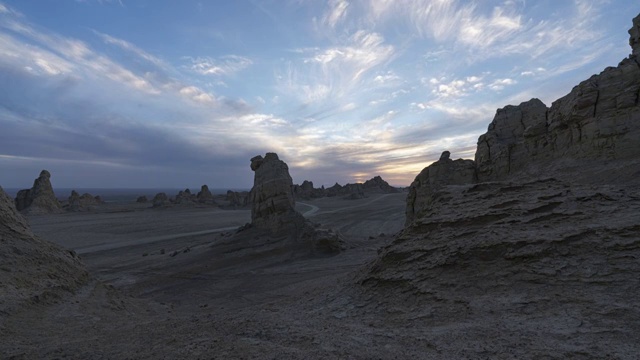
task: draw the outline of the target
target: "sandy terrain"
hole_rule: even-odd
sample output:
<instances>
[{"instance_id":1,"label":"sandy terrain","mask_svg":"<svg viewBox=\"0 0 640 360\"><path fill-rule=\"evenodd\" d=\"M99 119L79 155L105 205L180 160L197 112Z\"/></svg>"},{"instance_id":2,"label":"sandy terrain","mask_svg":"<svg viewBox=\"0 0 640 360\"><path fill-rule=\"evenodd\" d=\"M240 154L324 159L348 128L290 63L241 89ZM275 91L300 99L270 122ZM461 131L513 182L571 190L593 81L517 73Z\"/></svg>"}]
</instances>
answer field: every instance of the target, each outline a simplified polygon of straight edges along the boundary
<instances>
[{"instance_id":1,"label":"sandy terrain","mask_svg":"<svg viewBox=\"0 0 640 360\"><path fill-rule=\"evenodd\" d=\"M250 210L222 210L215 208L185 208L151 209L135 204L125 207L103 207L96 213L74 213L29 217L29 223L36 234L80 253L94 280L75 295L52 306L33 308L9 317L5 339L0 346L1 358L31 359L36 358L343 358L392 358L405 352L403 343L393 340L398 336L379 324L346 321L340 303L352 307L340 294L341 284L353 283L356 271L375 257L379 248L391 241L391 235L403 228L406 193L394 194L372 194L368 198L357 200L326 198L300 202L297 206L300 212L327 227L335 229L346 239L348 250L336 256L318 257L303 257L280 254L239 255L224 242L235 228L249 221Z\"/></svg>"}]
</instances>

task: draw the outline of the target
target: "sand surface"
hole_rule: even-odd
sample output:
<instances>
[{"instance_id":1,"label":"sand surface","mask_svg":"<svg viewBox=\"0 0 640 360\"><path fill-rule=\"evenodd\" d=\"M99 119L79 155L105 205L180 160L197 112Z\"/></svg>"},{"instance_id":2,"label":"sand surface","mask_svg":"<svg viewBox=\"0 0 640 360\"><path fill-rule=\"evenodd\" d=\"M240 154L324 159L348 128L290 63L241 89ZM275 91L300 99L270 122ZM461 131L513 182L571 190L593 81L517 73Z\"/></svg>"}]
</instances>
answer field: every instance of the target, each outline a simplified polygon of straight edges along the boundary
<instances>
[{"instance_id":1,"label":"sand surface","mask_svg":"<svg viewBox=\"0 0 640 360\"><path fill-rule=\"evenodd\" d=\"M289 358L392 358L405 352L405 347L387 327L353 319L346 320L341 305L353 307L341 294L342 285L354 282L355 272L376 256L378 249L391 241L392 235L403 228L406 194L373 194L364 199L354 200L327 198L301 201L297 205L298 210L314 221L339 232L346 240L347 250L335 256L315 257L263 254L242 256L228 250L227 240L237 227L250 221L250 210L224 210L210 207L149 209L147 205L133 204L126 206L105 205L93 212L29 217L31 228L38 236L77 251L93 276L93 280L78 293L51 306L33 307L9 317L5 339L0 346L0 358L32 359L37 358Z\"/></svg>"}]
</instances>

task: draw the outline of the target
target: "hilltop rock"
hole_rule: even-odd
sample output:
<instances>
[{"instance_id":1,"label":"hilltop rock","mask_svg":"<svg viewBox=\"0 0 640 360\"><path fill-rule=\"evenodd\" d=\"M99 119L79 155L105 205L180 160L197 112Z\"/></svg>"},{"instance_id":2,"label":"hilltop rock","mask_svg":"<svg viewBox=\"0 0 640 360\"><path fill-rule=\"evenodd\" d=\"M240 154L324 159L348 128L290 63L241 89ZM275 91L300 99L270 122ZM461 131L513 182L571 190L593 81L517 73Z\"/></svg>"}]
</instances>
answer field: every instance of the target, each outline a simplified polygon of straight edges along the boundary
<instances>
[{"instance_id":1,"label":"hilltop rock","mask_svg":"<svg viewBox=\"0 0 640 360\"><path fill-rule=\"evenodd\" d=\"M640 149L640 108L639 103L640 83L640 66L636 57L639 49L638 40L638 28L640 19L636 18L630 32L634 54L620 63L617 67L609 67L573 88L569 94L557 100L548 109L539 99L533 99L518 106L509 106L498 110L486 133L479 138L475 157L480 181L502 180L515 175L535 177L542 172L558 172L555 176L575 180L576 176L586 182L605 182L616 181L623 183L638 176L624 165L615 167L615 171L600 171L604 167L636 160ZM597 160L602 164L599 170L590 165L593 160Z\"/></svg>"},{"instance_id":2,"label":"hilltop rock","mask_svg":"<svg viewBox=\"0 0 640 360\"><path fill-rule=\"evenodd\" d=\"M55 302L66 293L75 291L88 280L88 274L74 251L66 250L52 243L40 239L31 232L24 217L18 213L13 200L7 196L0 186L0 295L0 333L3 326L3 318L11 314L19 308L30 304Z\"/></svg>"},{"instance_id":3,"label":"hilltop rock","mask_svg":"<svg viewBox=\"0 0 640 360\"><path fill-rule=\"evenodd\" d=\"M207 185L202 185L200 191L197 195L197 199L198 203L205 204L215 205L215 202L213 194L212 194Z\"/></svg>"},{"instance_id":4,"label":"hilltop rock","mask_svg":"<svg viewBox=\"0 0 640 360\"><path fill-rule=\"evenodd\" d=\"M31 189L24 189L19 191L15 200L15 205L18 210L26 214L40 214L59 213L63 211L60 203L54 193L50 180L51 174L46 170L42 170L39 176L35 181Z\"/></svg>"}]
</instances>

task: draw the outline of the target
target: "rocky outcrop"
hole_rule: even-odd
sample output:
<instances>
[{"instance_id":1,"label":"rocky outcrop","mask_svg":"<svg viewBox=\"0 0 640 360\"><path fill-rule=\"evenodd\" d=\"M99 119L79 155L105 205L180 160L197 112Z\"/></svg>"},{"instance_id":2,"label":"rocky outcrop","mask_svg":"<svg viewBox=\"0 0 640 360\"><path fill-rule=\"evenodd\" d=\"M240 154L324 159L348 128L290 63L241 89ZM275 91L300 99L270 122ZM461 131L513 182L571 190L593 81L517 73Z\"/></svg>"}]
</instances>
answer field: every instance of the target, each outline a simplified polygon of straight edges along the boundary
<instances>
[{"instance_id":1,"label":"rocky outcrop","mask_svg":"<svg viewBox=\"0 0 640 360\"><path fill-rule=\"evenodd\" d=\"M148 200L147 196L139 196L136 200L137 203L147 203L148 201Z\"/></svg>"},{"instance_id":2,"label":"rocky outcrop","mask_svg":"<svg viewBox=\"0 0 640 360\"><path fill-rule=\"evenodd\" d=\"M18 212L14 205L14 201L0 188L0 295L0 334L2 331L3 317L11 314L19 308L31 304L56 302L66 293L75 291L87 281L88 274L79 259L73 251L66 250L52 243L40 239L31 232L24 217Z\"/></svg>"},{"instance_id":3,"label":"rocky outcrop","mask_svg":"<svg viewBox=\"0 0 640 360\"><path fill-rule=\"evenodd\" d=\"M281 252L286 251L296 251L328 253L339 252L342 248L343 240L329 229L323 229L303 217L300 213L295 210L295 200L293 192L293 183L286 163L280 159L276 153L267 153L265 157L257 156L251 159L251 168L254 172L254 184L250 192L252 208L251 215L252 223L237 234L239 238L250 237L252 241L260 242L255 249L269 247L271 251ZM246 231L253 232L246 236ZM274 239L282 240L274 242Z\"/></svg>"},{"instance_id":4,"label":"rocky outcrop","mask_svg":"<svg viewBox=\"0 0 640 360\"><path fill-rule=\"evenodd\" d=\"M439 189L448 185L455 185L470 184L476 182L476 170L474 161L459 159L454 161L450 159L450 151L444 151L439 160L422 170L409 187L409 193L407 197L406 218L406 225L410 224L415 218L424 216L424 213L434 201L438 200L437 194Z\"/></svg>"},{"instance_id":5,"label":"rocky outcrop","mask_svg":"<svg viewBox=\"0 0 640 360\"><path fill-rule=\"evenodd\" d=\"M88 211L94 209L95 207L104 203L100 196L94 196L88 193L84 193L83 195L79 195L75 190L72 190L70 197L68 199L68 203L66 206L66 210L74 212L84 211Z\"/></svg>"},{"instance_id":6,"label":"rocky outcrop","mask_svg":"<svg viewBox=\"0 0 640 360\"><path fill-rule=\"evenodd\" d=\"M207 185L202 185L200 190L197 195L197 199L198 203L203 204L215 205L216 204L214 198L213 194L212 194Z\"/></svg>"},{"instance_id":7,"label":"rocky outcrop","mask_svg":"<svg viewBox=\"0 0 640 360\"><path fill-rule=\"evenodd\" d=\"M15 205L18 210L26 214L41 214L58 213L62 212L61 204L55 196L50 180L51 174L46 170L42 170L39 176L35 181L31 189L20 190L17 194L15 201Z\"/></svg>"},{"instance_id":8,"label":"rocky outcrop","mask_svg":"<svg viewBox=\"0 0 640 360\"><path fill-rule=\"evenodd\" d=\"M254 184L251 191L252 213L251 217L253 225L259 228L269 229L273 233L278 233L283 227L298 226L305 220L295 209L295 199L293 193L293 183L286 163L279 159L276 153L267 153L264 158L261 156L257 156L251 159L251 169L255 172L254 179Z\"/></svg>"},{"instance_id":9,"label":"rocky outcrop","mask_svg":"<svg viewBox=\"0 0 640 360\"><path fill-rule=\"evenodd\" d=\"M451 160L448 152L418 175L408 191L406 227L361 274L357 308L349 315L357 317L366 311L376 312L390 321L414 324L428 323L429 329L447 329L441 333L430 332L429 347L452 358L634 358L638 348L629 348L629 339L636 343L640 314L636 311L640 306L640 226L637 219L640 209L640 66L636 59L639 16L630 32L634 55L583 82L548 108L538 99L498 110L486 133L479 138L475 160Z\"/></svg>"}]
</instances>

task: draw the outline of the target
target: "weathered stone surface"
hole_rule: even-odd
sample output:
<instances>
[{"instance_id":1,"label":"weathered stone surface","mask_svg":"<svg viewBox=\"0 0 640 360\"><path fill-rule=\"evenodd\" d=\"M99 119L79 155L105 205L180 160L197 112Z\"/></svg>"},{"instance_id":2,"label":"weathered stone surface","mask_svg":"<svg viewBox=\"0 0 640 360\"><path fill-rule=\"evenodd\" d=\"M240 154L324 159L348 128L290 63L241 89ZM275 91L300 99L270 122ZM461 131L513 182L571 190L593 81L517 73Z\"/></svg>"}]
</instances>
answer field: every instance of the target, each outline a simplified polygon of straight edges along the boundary
<instances>
[{"instance_id":1,"label":"weathered stone surface","mask_svg":"<svg viewBox=\"0 0 640 360\"><path fill-rule=\"evenodd\" d=\"M268 229L274 233L279 232L283 227L296 226L300 223L304 222L304 218L295 209L295 199L293 193L293 183L286 163L279 159L276 153L267 153L264 158L257 156L251 159L251 169L255 172L254 179L254 184L251 191L252 213L252 224L259 228Z\"/></svg>"},{"instance_id":2,"label":"weathered stone surface","mask_svg":"<svg viewBox=\"0 0 640 360\"><path fill-rule=\"evenodd\" d=\"M198 203L204 204L215 205L215 202L213 194L212 194L207 185L202 185L200 190L197 195L197 199Z\"/></svg>"},{"instance_id":3,"label":"weathered stone surface","mask_svg":"<svg viewBox=\"0 0 640 360\"><path fill-rule=\"evenodd\" d=\"M293 183L286 163L278 158L276 153L267 153L265 157L257 156L251 159L251 169L255 172L254 179L254 185L251 191L252 215L251 231L266 232L270 238L285 238L281 246L283 251L308 251L330 253L342 250L343 240L330 229L322 229L304 218L300 213L295 210L295 200L293 192Z\"/></svg>"},{"instance_id":4,"label":"weathered stone surface","mask_svg":"<svg viewBox=\"0 0 640 360\"><path fill-rule=\"evenodd\" d=\"M33 303L45 303L54 301L65 293L74 291L87 281L88 275L83 265L73 251L66 250L52 243L37 238L30 230L25 219L17 210L14 205L14 201L0 188L0 295L0 334L2 331L3 317L9 315L18 308Z\"/></svg>"},{"instance_id":5,"label":"weathered stone surface","mask_svg":"<svg viewBox=\"0 0 640 360\"><path fill-rule=\"evenodd\" d=\"M514 174L525 172L534 175L542 171L562 170L571 162L580 162L582 169L580 176L588 182L591 170L588 162L596 160L609 162L635 160L640 152L640 65L636 57L639 49L638 40L638 28L640 19L635 18L633 28L629 31L634 54L620 63L617 67L610 67L577 85L568 95L556 100L549 109L536 98L516 106L509 106L498 110L487 132L479 138L475 159L477 163L479 181L502 180Z\"/></svg>"},{"instance_id":6,"label":"weathered stone surface","mask_svg":"<svg viewBox=\"0 0 640 360\"><path fill-rule=\"evenodd\" d=\"M450 159L450 151L444 151L439 160L422 170L409 187L409 193L407 197L406 218L406 224L409 225L415 218L423 216L425 211L433 201L437 200L437 190L444 186L470 184L476 182L476 170L474 161L459 159L454 161Z\"/></svg>"},{"instance_id":7,"label":"weathered stone surface","mask_svg":"<svg viewBox=\"0 0 640 360\"><path fill-rule=\"evenodd\" d=\"M39 176L35 181L31 189L25 189L19 191L15 200L15 205L18 210L26 214L37 214L58 213L62 212L61 204L55 196L50 180L51 174L46 170L42 170Z\"/></svg>"}]
</instances>

